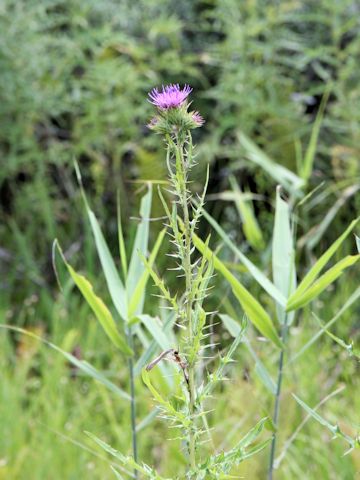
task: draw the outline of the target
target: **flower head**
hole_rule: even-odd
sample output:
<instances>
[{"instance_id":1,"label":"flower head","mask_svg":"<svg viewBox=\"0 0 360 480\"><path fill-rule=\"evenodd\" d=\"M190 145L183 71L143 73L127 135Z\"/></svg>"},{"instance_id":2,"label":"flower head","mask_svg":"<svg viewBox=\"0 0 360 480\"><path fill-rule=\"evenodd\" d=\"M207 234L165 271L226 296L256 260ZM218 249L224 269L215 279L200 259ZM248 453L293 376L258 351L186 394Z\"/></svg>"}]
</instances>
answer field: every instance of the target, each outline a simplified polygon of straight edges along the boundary
<instances>
[{"instance_id":1,"label":"flower head","mask_svg":"<svg viewBox=\"0 0 360 480\"><path fill-rule=\"evenodd\" d=\"M183 88L181 89L179 84L171 84L166 86L162 86L162 90L160 91L155 87L149 94L149 101L157 107L162 110L180 107L185 101L192 90L190 86L185 84Z\"/></svg>"},{"instance_id":2,"label":"flower head","mask_svg":"<svg viewBox=\"0 0 360 480\"><path fill-rule=\"evenodd\" d=\"M201 127L205 122L204 118L201 115L198 111L193 111L195 112L191 112L191 117L196 127Z\"/></svg>"}]
</instances>

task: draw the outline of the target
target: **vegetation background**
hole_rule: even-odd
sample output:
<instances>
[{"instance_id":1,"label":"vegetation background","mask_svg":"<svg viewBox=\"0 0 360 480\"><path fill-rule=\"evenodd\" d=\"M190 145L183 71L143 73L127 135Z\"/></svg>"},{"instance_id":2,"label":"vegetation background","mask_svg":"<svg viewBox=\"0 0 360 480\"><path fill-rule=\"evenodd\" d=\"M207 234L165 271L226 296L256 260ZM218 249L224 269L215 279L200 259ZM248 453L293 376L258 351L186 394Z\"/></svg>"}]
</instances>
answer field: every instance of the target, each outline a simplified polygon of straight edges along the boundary
<instances>
[{"instance_id":1,"label":"vegetation background","mask_svg":"<svg viewBox=\"0 0 360 480\"><path fill-rule=\"evenodd\" d=\"M200 191L208 162L210 173L207 208L241 249L266 272L269 268L276 183L271 160L306 179L305 194L320 187L299 213L298 236L300 275L317 258L360 212L360 5L353 0L283 1L249 0L121 0L1 0L0 5L0 220L0 323L25 327L97 366L127 389L127 376L121 359L111 350L86 306L64 274L64 292L59 292L51 262L51 245L57 237L74 265L87 272L97 290L107 297L74 170L74 158L79 162L86 190L111 246L116 247L116 190L120 188L124 229L128 247L132 245L139 202L146 180L163 180L166 175L163 146L159 138L145 128L152 109L145 96L152 87L169 83L188 83L194 88L193 103L207 121L196 133L198 159L193 188ZM91 430L125 453L130 449L128 405L91 380L73 372L62 356L38 342L4 331L0 331L0 479L113 479L107 463L79 445L96 450L82 433ZM295 391L310 405L314 405L339 386L347 387L327 404L322 413L354 435L359 425L359 364L339 346L324 335L315 348L309 350L288 374L284 389L279 452L304 415L290 395ZM346 446L329 435L319 424L311 420L290 448L277 473L278 479L301 478L316 479L354 479L360 470L359 451L343 456ZM231 381L218 394L214 420L216 445L236 437L246 424L273 408L256 376L249 352L240 351ZM169 433L161 422L155 422L140 431L140 455L169 476L183 461L175 442L163 442ZM322 319L329 320L342 307L360 281L356 267L318 300L316 310ZM251 245L241 220L241 207L230 174L247 194L243 198L252 209L261 232L259 243ZM356 345L359 338L359 304L343 313L332 332ZM298 348L320 328L308 311L293 327ZM266 452L242 467L244 478L265 478ZM225 250L222 256L255 294L259 289ZM151 406L150 396L139 380L136 388L144 395L138 407L145 417ZM219 309L228 288L217 278L218 287L210 300ZM157 304L149 289L147 311L156 313ZM152 216L162 216L160 202L154 198ZM341 253L354 252L354 242L346 241ZM164 272L168 260L163 254L157 264ZM153 222L153 233L160 230L161 222ZM227 336L219 334L219 341L226 346ZM276 356L266 360L276 368ZM205 236L208 228L204 222L200 231ZM316 124L321 128L316 139Z\"/></svg>"}]
</instances>

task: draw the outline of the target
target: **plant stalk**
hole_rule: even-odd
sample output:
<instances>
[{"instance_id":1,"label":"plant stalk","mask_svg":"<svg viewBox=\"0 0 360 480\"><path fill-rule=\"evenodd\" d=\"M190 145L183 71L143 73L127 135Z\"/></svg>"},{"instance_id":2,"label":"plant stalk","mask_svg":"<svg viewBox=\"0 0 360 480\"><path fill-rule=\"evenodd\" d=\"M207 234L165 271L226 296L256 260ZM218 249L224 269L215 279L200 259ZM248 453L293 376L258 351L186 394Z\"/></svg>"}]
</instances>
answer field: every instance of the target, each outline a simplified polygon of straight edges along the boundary
<instances>
[{"instance_id":1,"label":"plant stalk","mask_svg":"<svg viewBox=\"0 0 360 480\"><path fill-rule=\"evenodd\" d=\"M181 163L181 182L182 190L181 195L184 225L184 235L185 241L184 250L184 266L186 287L185 296L186 308L185 312L186 316L186 323L188 327L189 335L189 345L193 344L192 306L193 305L192 292L192 277L191 254L192 245L190 220L187 189L187 171L183 151L184 145L182 144L178 144ZM193 426L193 417L195 409L195 376L194 367L193 363L188 365L188 373L189 379L188 383L189 397L189 412L192 419L192 423L189 430L189 462L192 470L196 470L196 451L195 438Z\"/></svg>"},{"instance_id":2,"label":"plant stalk","mask_svg":"<svg viewBox=\"0 0 360 480\"><path fill-rule=\"evenodd\" d=\"M273 422L276 430L277 430L280 412L280 400L282 383L283 375L283 371L285 352L284 347L281 351L279 359L278 370L277 386L276 391L274 411L273 418ZM277 431L275 431L272 437L269 466L268 476L268 480L272 480L273 478L274 465L276 446L277 435ZM282 329L282 335L281 335L284 346L285 345L288 329L287 320L287 316L286 314L284 321Z\"/></svg>"},{"instance_id":3,"label":"plant stalk","mask_svg":"<svg viewBox=\"0 0 360 480\"><path fill-rule=\"evenodd\" d=\"M131 421L132 441L132 445L133 457L136 463L138 459L137 445L136 422L136 400L135 396L134 375L133 361L132 357L129 357L128 363L130 382L130 393L131 399L130 403L131 409ZM129 329L127 335L129 347L133 349L133 337L131 329ZM138 472L135 468L134 473L134 478L137 479L138 477Z\"/></svg>"}]
</instances>

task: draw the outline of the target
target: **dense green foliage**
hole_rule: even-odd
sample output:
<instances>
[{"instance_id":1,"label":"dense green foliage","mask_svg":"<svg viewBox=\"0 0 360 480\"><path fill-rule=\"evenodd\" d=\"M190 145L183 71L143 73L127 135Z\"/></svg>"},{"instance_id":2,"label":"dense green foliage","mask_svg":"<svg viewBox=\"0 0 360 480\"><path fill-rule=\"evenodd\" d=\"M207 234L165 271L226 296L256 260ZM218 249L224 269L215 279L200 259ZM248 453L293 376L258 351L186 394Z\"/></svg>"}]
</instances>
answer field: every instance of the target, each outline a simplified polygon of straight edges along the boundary
<instances>
[{"instance_id":1,"label":"dense green foliage","mask_svg":"<svg viewBox=\"0 0 360 480\"><path fill-rule=\"evenodd\" d=\"M87 273L98 292L108 299L74 169L74 158L78 161L89 198L111 247L117 248L116 193L120 190L124 231L128 253L133 243L137 221L127 220L138 211L144 180L164 180L166 176L162 142L145 127L152 112L145 95L152 87L171 82L191 84L196 92L193 105L205 117L206 125L195 134L198 155L193 190L201 192L208 162L211 173L206 207L240 249L267 275L270 271L276 183L281 183L293 200L319 187L309 200L295 210L300 219L297 229L297 265L299 278L360 213L360 109L360 6L353 0L286 1L246 0L181 1L169 0L101 0L2 0L0 7L0 201L0 322L29 328L92 363L128 391L127 370L90 318L89 309L81 302L64 270L59 271L64 291L59 294L51 259L51 243L57 237L72 265ZM131 435L128 426L128 404L92 381L76 375L60 354L33 340L27 343L21 335L4 331L0 333L1 358L0 413L0 479L54 478L114 478L106 463L58 436L55 431L96 450L82 432L92 431L126 454L130 452ZM302 356L286 379L278 451L300 422L301 411L290 395L294 391L312 407L342 384L347 388L322 409L325 417L354 436L358 419L358 362L324 334L317 345ZM224 448L273 407L256 375L251 354L243 348L238 354L238 368L232 381L217 392L218 405L213 415L215 444ZM331 435L311 419L289 449L277 474L279 479L301 478L305 470L309 479L353 479L360 466L358 450L342 458L347 446L339 440L330 443ZM176 443L162 441L173 434L160 423L148 426L139 434L140 456L165 474L171 475L184 465ZM324 322L332 319L358 285L358 269L356 265L315 303L315 312ZM221 249L222 260L270 311L270 301L229 249ZM293 326L291 349L296 351L320 329L308 306ZM228 295L229 287L217 274L209 308L237 317L238 304ZM332 331L349 343L359 338L355 306L346 311ZM258 346L254 332L250 340L275 378L277 355L268 345ZM264 479L263 453L242 467L241 474ZM139 379L139 418L145 418L153 405L149 395ZM335 260L355 251L354 243L349 236ZM155 297L147 296L146 309L152 314L157 308ZM229 337L214 330L214 340L228 346ZM160 201L154 198L152 216L163 215ZM162 272L168 265L165 255L156 262ZM203 219L199 230L204 239L209 225ZM161 222L154 222L154 233L160 230ZM213 234L213 249L221 242ZM296 182L303 180L302 195ZM277 171L272 161L286 169Z\"/></svg>"}]
</instances>

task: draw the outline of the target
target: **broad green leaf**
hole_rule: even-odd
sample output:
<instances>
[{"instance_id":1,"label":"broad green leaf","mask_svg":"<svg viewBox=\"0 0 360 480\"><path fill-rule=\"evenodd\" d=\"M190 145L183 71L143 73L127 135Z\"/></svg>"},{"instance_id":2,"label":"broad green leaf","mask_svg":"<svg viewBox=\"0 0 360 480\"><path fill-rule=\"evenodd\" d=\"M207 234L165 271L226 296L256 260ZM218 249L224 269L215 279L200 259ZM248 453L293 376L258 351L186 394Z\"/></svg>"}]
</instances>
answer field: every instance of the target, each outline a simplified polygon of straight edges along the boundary
<instances>
[{"instance_id":1,"label":"broad green leaf","mask_svg":"<svg viewBox=\"0 0 360 480\"><path fill-rule=\"evenodd\" d=\"M291 301L289 299L289 303L287 307L287 311L297 309L306 305L312 300L318 296L332 283L342 274L345 269L351 266L355 263L360 259L360 254L352 256L349 255L337 263L332 267L308 288L302 295L298 296L295 300Z\"/></svg>"},{"instance_id":2,"label":"broad green leaf","mask_svg":"<svg viewBox=\"0 0 360 480\"><path fill-rule=\"evenodd\" d=\"M233 338L236 338L240 333L242 329L241 325L235 320L230 316L227 314L219 314L219 316L225 327Z\"/></svg>"},{"instance_id":3,"label":"broad green leaf","mask_svg":"<svg viewBox=\"0 0 360 480\"><path fill-rule=\"evenodd\" d=\"M318 225L314 227L304 236L300 239L299 244L306 244L306 249L312 250L319 242L335 217L340 208L345 204L348 198L356 194L356 192L360 190L360 184L356 184L344 189L340 196L323 217L321 221Z\"/></svg>"},{"instance_id":4,"label":"broad green leaf","mask_svg":"<svg viewBox=\"0 0 360 480\"><path fill-rule=\"evenodd\" d=\"M88 213L95 240L98 253L103 270L110 295L115 306L121 318L126 321L127 319L127 307L126 292L122 282L117 271L112 257L106 242L103 236L96 218L94 214L90 209Z\"/></svg>"},{"instance_id":5,"label":"broad green leaf","mask_svg":"<svg viewBox=\"0 0 360 480\"><path fill-rule=\"evenodd\" d=\"M202 209L202 214L207 220L210 224L217 232L226 245L230 248L247 269L252 276L267 293L275 300L284 307L286 306L286 298L265 275L261 271L258 267L254 264L238 249L225 232L222 228L211 216L205 209Z\"/></svg>"},{"instance_id":6,"label":"broad green leaf","mask_svg":"<svg viewBox=\"0 0 360 480\"><path fill-rule=\"evenodd\" d=\"M163 240L166 232L164 228L159 234L152 251L149 257L148 264L149 268L145 268L135 288L132 296L129 302L128 313L128 317L130 321L134 315L140 314L142 310L145 293L146 286L150 275L149 269L153 267L154 263Z\"/></svg>"},{"instance_id":7,"label":"broad green leaf","mask_svg":"<svg viewBox=\"0 0 360 480\"><path fill-rule=\"evenodd\" d=\"M238 134L239 141L244 148L249 159L250 160L258 165L272 177L276 182L280 184L289 191L293 192L297 196L302 196L301 189L304 185L304 181L294 173L283 166L277 163L269 157L253 142L242 132Z\"/></svg>"},{"instance_id":8,"label":"broad green leaf","mask_svg":"<svg viewBox=\"0 0 360 480\"><path fill-rule=\"evenodd\" d=\"M0 324L0 328L2 328L14 331L36 339L40 341L52 349L56 351L66 358L70 363L80 370L85 374L104 385L106 387L111 391L120 397L130 401L131 399L130 395L126 392L113 383L105 376L86 361L80 360L76 357L70 353L64 350L58 346L35 334L25 329L18 327Z\"/></svg>"},{"instance_id":9,"label":"broad green leaf","mask_svg":"<svg viewBox=\"0 0 360 480\"><path fill-rule=\"evenodd\" d=\"M232 188L236 196L235 199L235 203L242 221L242 225L245 237L250 245L255 249L260 251L264 249L265 245L261 230L259 226L253 211L252 204L244 200L244 195L233 176L231 176L230 181Z\"/></svg>"},{"instance_id":10,"label":"broad green leaf","mask_svg":"<svg viewBox=\"0 0 360 480\"><path fill-rule=\"evenodd\" d=\"M234 294L238 300L249 319L258 330L266 337L271 340L280 348L282 348L282 343L278 336L272 320L261 305L235 277L227 268L221 260L217 258L211 250L205 246L204 242L196 235L194 235L193 240L196 247L209 261L213 261L214 268L224 276L231 286Z\"/></svg>"},{"instance_id":11,"label":"broad green leaf","mask_svg":"<svg viewBox=\"0 0 360 480\"><path fill-rule=\"evenodd\" d=\"M126 291L117 271L115 264L96 218L87 201L85 193L82 184L80 171L78 166L75 162L75 167L86 209L95 241L97 250L105 277L109 292L115 307L120 316L123 320L127 320L127 304Z\"/></svg>"},{"instance_id":12,"label":"broad green leaf","mask_svg":"<svg viewBox=\"0 0 360 480\"><path fill-rule=\"evenodd\" d=\"M150 183L148 185L148 191L141 200L140 213L140 217L141 219L137 229L129 267L126 285L128 296L128 298L131 298L138 283L144 271L144 266L139 255L139 251L144 257L147 254L149 231L152 197L152 187Z\"/></svg>"},{"instance_id":13,"label":"broad green leaf","mask_svg":"<svg viewBox=\"0 0 360 480\"><path fill-rule=\"evenodd\" d=\"M305 276L298 286L294 293L289 298L287 306L287 310L291 310L290 305L295 304L304 293L311 285L317 278L325 266L338 249L343 242L349 234L355 227L359 221L360 217L359 217L353 221L343 233L329 248L318 260L309 271Z\"/></svg>"},{"instance_id":14,"label":"broad green leaf","mask_svg":"<svg viewBox=\"0 0 360 480\"><path fill-rule=\"evenodd\" d=\"M296 287L296 277L294 256L293 237L290 222L290 217L289 206L281 197L281 187L278 187L276 193L276 203L274 229L272 248L272 258L273 280L275 285L280 292L287 298L293 293ZM286 318L286 314L284 306L277 303L277 310L279 322L283 324ZM289 313L287 319L288 325L293 321L294 313Z\"/></svg>"}]
</instances>

